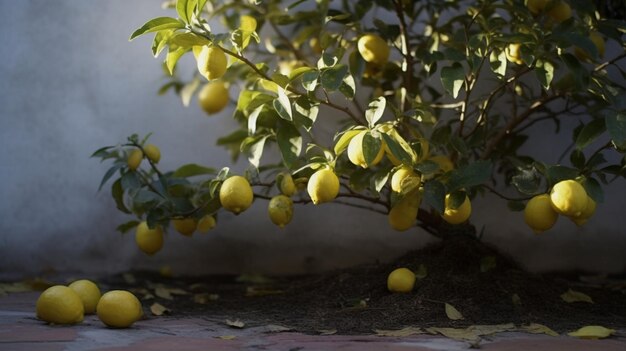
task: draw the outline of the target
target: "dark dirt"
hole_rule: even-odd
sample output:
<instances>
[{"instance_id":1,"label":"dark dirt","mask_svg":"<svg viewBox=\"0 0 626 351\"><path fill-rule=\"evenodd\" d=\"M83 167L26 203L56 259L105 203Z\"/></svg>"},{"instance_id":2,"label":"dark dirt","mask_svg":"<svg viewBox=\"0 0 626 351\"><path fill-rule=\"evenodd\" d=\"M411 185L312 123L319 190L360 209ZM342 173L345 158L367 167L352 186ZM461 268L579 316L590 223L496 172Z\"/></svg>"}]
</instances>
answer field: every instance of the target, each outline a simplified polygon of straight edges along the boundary
<instances>
[{"instance_id":1,"label":"dark dirt","mask_svg":"<svg viewBox=\"0 0 626 351\"><path fill-rule=\"evenodd\" d=\"M374 329L400 329L408 326L423 327L461 327L479 324L516 324L541 323L559 332L594 324L621 329L626 328L626 285L624 277L596 279L593 284L581 281L578 275L537 275L524 272L515 263L475 239L464 236L453 236L443 242L409 253L392 263L365 265L321 275L281 278L274 278L269 282L238 281L236 276L217 276L186 278L165 278L157 274L142 272L133 273L138 282L130 285L120 275L101 282L105 288L147 288L156 284L188 291L190 295L175 295L173 300L158 298L143 301L147 316L152 316L147 309L153 300L171 309L171 316L194 316L213 320L238 319L250 326L276 324L307 333L317 333L323 330L335 330L340 334L369 334ZM427 277L417 281L414 291L408 294L392 294L386 288L387 275L395 268L406 267L415 271L422 263L427 269ZM581 302L567 303L559 296L570 289L590 295L594 303ZM445 315L444 302L455 306L464 316L464 320L452 321ZM194 301L195 294L219 294L219 299L200 303ZM481 264L487 258L495 261L495 266L486 271L481 271ZM515 293L519 298L518 304L513 302Z\"/></svg>"}]
</instances>

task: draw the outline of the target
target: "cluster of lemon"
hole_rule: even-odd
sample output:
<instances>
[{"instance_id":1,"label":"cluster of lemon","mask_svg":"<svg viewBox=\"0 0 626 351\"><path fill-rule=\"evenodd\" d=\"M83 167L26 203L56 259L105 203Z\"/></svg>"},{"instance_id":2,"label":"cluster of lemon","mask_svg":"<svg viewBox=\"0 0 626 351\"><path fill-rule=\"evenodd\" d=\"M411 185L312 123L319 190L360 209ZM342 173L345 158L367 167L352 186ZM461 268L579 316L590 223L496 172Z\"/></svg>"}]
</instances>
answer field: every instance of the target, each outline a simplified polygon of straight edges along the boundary
<instances>
[{"instance_id":1,"label":"cluster of lemon","mask_svg":"<svg viewBox=\"0 0 626 351\"><path fill-rule=\"evenodd\" d=\"M559 214L569 218L578 225L582 225L594 215L596 208L596 203L587 193L582 185L576 181L572 179L561 181L554 185L550 193L538 195L532 198L527 204L524 211L524 219L528 226L538 234L553 227L557 220Z\"/></svg>"},{"instance_id":2,"label":"cluster of lemon","mask_svg":"<svg viewBox=\"0 0 626 351\"><path fill-rule=\"evenodd\" d=\"M130 292L123 290L113 290L102 294L97 285L90 280L78 280L68 286L58 285L46 289L39 297L36 303L36 317L51 324L76 324L82 322L85 314L91 314L96 313L98 317L105 325L115 328L124 328L129 327L143 316L143 311L140 301Z\"/></svg>"}]
</instances>

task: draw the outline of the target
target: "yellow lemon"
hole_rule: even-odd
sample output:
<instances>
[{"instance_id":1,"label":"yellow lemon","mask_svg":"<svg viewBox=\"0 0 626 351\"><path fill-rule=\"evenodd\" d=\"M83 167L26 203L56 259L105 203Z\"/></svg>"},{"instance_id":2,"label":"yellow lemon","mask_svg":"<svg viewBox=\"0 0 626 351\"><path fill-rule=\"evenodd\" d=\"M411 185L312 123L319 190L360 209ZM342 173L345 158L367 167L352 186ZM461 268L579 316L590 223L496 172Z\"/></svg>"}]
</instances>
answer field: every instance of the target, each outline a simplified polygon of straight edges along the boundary
<instances>
[{"instance_id":1,"label":"yellow lemon","mask_svg":"<svg viewBox=\"0 0 626 351\"><path fill-rule=\"evenodd\" d=\"M409 154L411 163L417 163L421 159L416 153L413 149L399 134L395 128L388 128L386 126L380 129L386 134L392 137L402 148L405 152ZM392 164L397 166L403 163L393 155L386 142L383 142L383 146L384 152ZM422 151L422 157L428 153L428 143L423 139L419 140Z\"/></svg>"},{"instance_id":2,"label":"yellow lemon","mask_svg":"<svg viewBox=\"0 0 626 351\"><path fill-rule=\"evenodd\" d=\"M79 295L72 289L66 286L56 285L45 290L39 297L36 303L36 312L37 318L49 323L58 324L75 324L83 321L84 315L84 305Z\"/></svg>"},{"instance_id":3,"label":"yellow lemon","mask_svg":"<svg viewBox=\"0 0 626 351\"><path fill-rule=\"evenodd\" d=\"M585 190L582 185L574 180L571 179L562 181L554 185L550 194L552 206L556 212L565 216L576 217L581 215L587 204L587 199L588 197Z\"/></svg>"},{"instance_id":4,"label":"yellow lemon","mask_svg":"<svg viewBox=\"0 0 626 351\"><path fill-rule=\"evenodd\" d=\"M549 194L542 194L534 197L527 203L524 212L524 219L526 223L531 229L537 233L540 233L553 227L558 218L558 214L552 207Z\"/></svg>"},{"instance_id":5,"label":"yellow lemon","mask_svg":"<svg viewBox=\"0 0 626 351\"><path fill-rule=\"evenodd\" d=\"M331 168L325 168L315 172L310 178L307 185L307 191L312 201L315 205L332 201L338 196L340 183L338 178Z\"/></svg>"},{"instance_id":6,"label":"yellow lemon","mask_svg":"<svg viewBox=\"0 0 626 351\"><path fill-rule=\"evenodd\" d=\"M215 227L216 223L216 222L215 218L211 215L205 215L198 221L198 225L197 227L198 231L202 233L206 233Z\"/></svg>"},{"instance_id":7,"label":"yellow lemon","mask_svg":"<svg viewBox=\"0 0 626 351\"><path fill-rule=\"evenodd\" d=\"M399 293L408 293L412 291L414 287L416 279L414 272L406 268L398 268L391 272L388 276L387 283L387 287L390 292Z\"/></svg>"},{"instance_id":8,"label":"yellow lemon","mask_svg":"<svg viewBox=\"0 0 626 351\"><path fill-rule=\"evenodd\" d=\"M519 43L510 43L505 50L505 54L508 61L515 63L519 65L523 65L523 61L521 57L521 44Z\"/></svg>"},{"instance_id":9,"label":"yellow lemon","mask_svg":"<svg viewBox=\"0 0 626 351\"><path fill-rule=\"evenodd\" d=\"M199 72L208 80L218 79L223 76L227 68L227 57L223 50L215 46L203 46L197 57L197 67Z\"/></svg>"},{"instance_id":10,"label":"yellow lemon","mask_svg":"<svg viewBox=\"0 0 626 351\"><path fill-rule=\"evenodd\" d=\"M149 144L143 147L144 151L147 158L155 164L159 162L161 157L160 149L156 146L153 144Z\"/></svg>"},{"instance_id":11,"label":"yellow lemon","mask_svg":"<svg viewBox=\"0 0 626 351\"><path fill-rule=\"evenodd\" d=\"M142 151L139 149L133 149L129 155L127 160L127 164L129 168L131 171L135 171L140 165L142 161L144 155Z\"/></svg>"},{"instance_id":12,"label":"yellow lemon","mask_svg":"<svg viewBox=\"0 0 626 351\"><path fill-rule=\"evenodd\" d=\"M219 192L219 196L222 207L231 212L238 214L250 207L253 201L253 191L247 179L241 176L232 176L224 181Z\"/></svg>"},{"instance_id":13,"label":"yellow lemon","mask_svg":"<svg viewBox=\"0 0 626 351\"><path fill-rule=\"evenodd\" d=\"M445 208L443 216L442 216L445 221L451 224L459 224L464 222L468 220L471 214L471 203L468 197L466 196L462 204L456 208L453 208L451 203L450 194L447 194L445 198Z\"/></svg>"},{"instance_id":14,"label":"yellow lemon","mask_svg":"<svg viewBox=\"0 0 626 351\"><path fill-rule=\"evenodd\" d=\"M83 304L85 314L91 314L95 313L97 304L101 296L101 292L97 285L91 281L82 279L75 281L68 286L70 288L76 292L80 298Z\"/></svg>"},{"instance_id":15,"label":"yellow lemon","mask_svg":"<svg viewBox=\"0 0 626 351\"><path fill-rule=\"evenodd\" d=\"M293 204L292 200L288 197L284 195L277 195L270 200L268 207L268 213L270 218L273 223L282 228L290 222L292 218L293 214Z\"/></svg>"},{"instance_id":16,"label":"yellow lemon","mask_svg":"<svg viewBox=\"0 0 626 351\"><path fill-rule=\"evenodd\" d=\"M595 201L590 197L588 195L586 205L584 209L580 215L575 217L570 217L570 218L576 225L581 226L584 224L592 217L596 210L597 205Z\"/></svg>"},{"instance_id":17,"label":"yellow lemon","mask_svg":"<svg viewBox=\"0 0 626 351\"><path fill-rule=\"evenodd\" d=\"M146 221L142 221L137 227L135 236L136 242L141 251L149 255L152 255L157 252L162 248L163 244L163 232L160 226L150 229Z\"/></svg>"},{"instance_id":18,"label":"yellow lemon","mask_svg":"<svg viewBox=\"0 0 626 351\"><path fill-rule=\"evenodd\" d=\"M296 192L296 186L292 177L290 173L284 172L283 172L278 175L276 179L278 188L282 194L287 196L290 197Z\"/></svg>"},{"instance_id":19,"label":"yellow lemon","mask_svg":"<svg viewBox=\"0 0 626 351\"><path fill-rule=\"evenodd\" d=\"M547 14L551 20L557 23L560 23L568 19L572 16L572 10L569 4L564 1L558 1L548 10Z\"/></svg>"},{"instance_id":20,"label":"yellow lemon","mask_svg":"<svg viewBox=\"0 0 626 351\"><path fill-rule=\"evenodd\" d=\"M120 290L115 290L105 293L101 298L97 305L97 314L100 320L107 326L115 328L125 328L129 327L135 322L140 319L143 313L141 304L137 297L128 291Z\"/></svg>"},{"instance_id":21,"label":"yellow lemon","mask_svg":"<svg viewBox=\"0 0 626 351\"><path fill-rule=\"evenodd\" d=\"M389 57L390 51L389 46L386 41L379 36L375 34L366 34L359 38L357 45L358 50L361 55L366 62L373 63L377 65L383 65L387 63Z\"/></svg>"},{"instance_id":22,"label":"yellow lemon","mask_svg":"<svg viewBox=\"0 0 626 351\"><path fill-rule=\"evenodd\" d=\"M405 231L415 226L417 218L418 211L418 207L412 206L405 202L401 201L390 209L388 216L388 222L391 227L395 230L400 231Z\"/></svg>"},{"instance_id":23,"label":"yellow lemon","mask_svg":"<svg viewBox=\"0 0 626 351\"><path fill-rule=\"evenodd\" d=\"M417 178L417 175L411 167L403 166L394 173L391 179L391 187L393 191L398 193L402 191L402 184L405 179L413 177Z\"/></svg>"},{"instance_id":24,"label":"yellow lemon","mask_svg":"<svg viewBox=\"0 0 626 351\"><path fill-rule=\"evenodd\" d=\"M321 44L318 38L316 37L312 37L309 41L309 45L314 53L319 55L322 54L323 50L321 46Z\"/></svg>"},{"instance_id":25,"label":"yellow lemon","mask_svg":"<svg viewBox=\"0 0 626 351\"><path fill-rule=\"evenodd\" d=\"M185 236L190 236L194 233L197 228L197 223L195 219L193 218L185 218L183 219L173 219L172 222L173 225L175 230L181 234Z\"/></svg>"},{"instance_id":26,"label":"yellow lemon","mask_svg":"<svg viewBox=\"0 0 626 351\"><path fill-rule=\"evenodd\" d=\"M217 113L221 111L228 105L229 101L229 92L226 86L223 82L219 81L215 81L207 84L202 88L198 94L198 102L201 108L209 115Z\"/></svg>"},{"instance_id":27,"label":"yellow lemon","mask_svg":"<svg viewBox=\"0 0 626 351\"><path fill-rule=\"evenodd\" d=\"M526 6L533 15L537 15L544 10L549 0L527 0Z\"/></svg>"},{"instance_id":28,"label":"yellow lemon","mask_svg":"<svg viewBox=\"0 0 626 351\"><path fill-rule=\"evenodd\" d=\"M373 161L368 165L365 159L363 152L363 140L367 132L368 131L362 131L351 139L348 146L348 157L351 162L355 165L359 166L363 168L368 168L369 166L373 166L377 164L381 161L384 154L384 150L383 147L380 147Z\"/></svg>"},{"instance_id":29,"label":"yellow lemon","mask_svg":"<svg viewBox=\"0 0 626 351\"><path fill-rule=\"evenodd\" d=\"M605 43L603 38L597 31L593 31L589 33L589 38L593 43L597 49L599 57L603 57L605 52ZM578 47L574 47L574 52L575 56L581 60L590 60L591 58L588 52Z\"/></svg>"}]
</instances>

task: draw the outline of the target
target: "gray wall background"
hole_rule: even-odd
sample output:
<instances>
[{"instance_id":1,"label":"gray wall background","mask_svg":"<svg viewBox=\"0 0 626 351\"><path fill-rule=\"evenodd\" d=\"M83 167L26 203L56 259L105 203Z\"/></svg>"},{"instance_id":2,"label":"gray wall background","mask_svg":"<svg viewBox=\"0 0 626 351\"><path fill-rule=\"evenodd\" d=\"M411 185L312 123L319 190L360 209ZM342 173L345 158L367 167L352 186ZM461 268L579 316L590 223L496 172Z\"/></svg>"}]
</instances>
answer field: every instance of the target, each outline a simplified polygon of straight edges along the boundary
<instances>
[{"instance_id":1,"label":"gray wall background","mask_svg":"<svg viewBox=\"0 0 626 351\"><path fill-rule=\"evenodd\" d=\"M297 207L292 224L281 230L271 224L266 215L266 203L260 200L248 211L238 217L228 214L221 215L218 227L207 234L186 238L172 231L166 236L164 249L154 257L145 256L135 246L133 234L122 236L113 228L130 218L117 212L107 191L96 193L97 185L108 166L88 157L98 147L123 141L132 133L155 132L151 141L161 147L163 169L170 169L185 163L194 162L218 167L230 164L226 150L215 146L215 140L235 126L229 118L230 110L208 119L194 102L186 109L175 96L160 97L155 94L162 81L160 61L151 58L149 37L128 42L129 34L149 18L165 15L159 0L57 1L34 0L22 1L0 0L0 270L0 278L37 274L52 270L68 272L106 273L135 269L155 269L169 264L176 273L298 273L324 270L377 260L387 260L432 241L428 234L418 231L399 233L388 228L386 217L333 205ZM611 272L623 271L626 267L626 232L624 184L621 180L607 190L607 199L587 226L581 229L561 218L555 230L537 236L525 227L520 213L509 213L504 202L490 198L474 202L475 223L486 226L485 240L495 244L531 270L580 269ZM547 138L531 146L537 150L549 149L551 141ZM237 164L234 169L242 170L245 164Z\"/></svg>"}]
</instances>

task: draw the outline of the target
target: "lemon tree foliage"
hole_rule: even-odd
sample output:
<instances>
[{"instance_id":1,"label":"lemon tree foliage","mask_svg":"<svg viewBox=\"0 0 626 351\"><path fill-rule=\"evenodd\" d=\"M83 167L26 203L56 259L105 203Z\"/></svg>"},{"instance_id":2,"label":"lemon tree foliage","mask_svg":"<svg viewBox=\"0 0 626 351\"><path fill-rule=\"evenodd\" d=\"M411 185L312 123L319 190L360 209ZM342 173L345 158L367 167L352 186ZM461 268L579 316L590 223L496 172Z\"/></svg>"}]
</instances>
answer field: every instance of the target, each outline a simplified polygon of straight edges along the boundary
<instances>
[{"instance_id":1,"label":"lemon tree foliage","mask_svg":"<svg viewBox=\"0 0 626 351\"><path fill-rule=\"evenodd\" d=\"M138 217L118 228L123 232L136 228L136 241L143 251L152 255L162 247L162 231L171 225L184 236L213 229L218 214L224 210L239 214L259 199L267 200L269 219L282 228L291 221L295 204L334 202L387 214L390 227L405 231L418 225L437 235L444 226L471 222L472 200L486 193L496 193L510 209L524 212L519 218L537 233L551 228L560 214L582 225L603 201L603 187L626 175L626 149L625 22L611 17L588 0L380 1L179 0L165 2L165 16L149 20L129 37L153 36L152 55L163 58L169 79L159 93L173 89L187 106L196 95L201 108L211 116L229 107L240 127L215 141L230 151L234 160L245 156L251 165L244 174L234 174L225 166L188 164L169 171L159 169L160 150L135 134L119 145L101 148L92 155L112 163L99 187L112 181L111 191L119 210ZM556 163L524 148L536 140L539 129L553 135L551 147L563 155ZM175 66L185 54L195 58L194 76L181 77ZM322 132L335 129L334 141L326 143ZM279 163L268 162L267 152L280 154Z\"/></svg>"}]
</instances>

